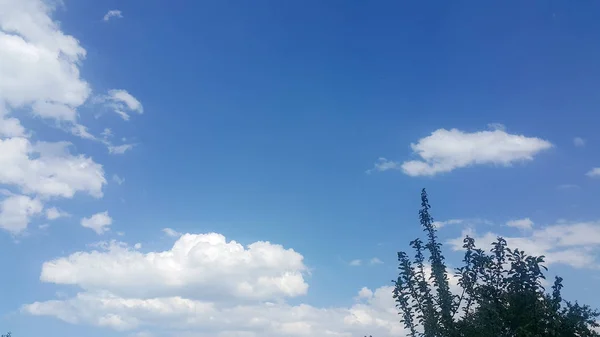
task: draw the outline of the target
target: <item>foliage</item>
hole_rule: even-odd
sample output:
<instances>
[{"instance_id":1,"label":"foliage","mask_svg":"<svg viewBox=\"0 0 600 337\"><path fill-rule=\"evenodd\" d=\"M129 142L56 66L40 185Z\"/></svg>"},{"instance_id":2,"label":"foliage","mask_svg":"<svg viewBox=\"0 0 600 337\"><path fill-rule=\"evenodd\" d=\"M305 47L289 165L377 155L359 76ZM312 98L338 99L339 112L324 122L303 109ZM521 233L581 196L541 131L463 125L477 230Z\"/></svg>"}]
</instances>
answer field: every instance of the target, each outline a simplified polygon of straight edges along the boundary
<instances>
[{"instance_id":1,"label":"foliage","mask_svg":"<svg viewBox=\"0 0 600 337\"><path fill-rule=\"evenodd\" d=\"M459 294L451 294L447 268L430 211L430 205L424 188L421 195L420 223L427 237L426 243L417 238L409 243L415 254L412 259L404 252L398 252L399 274L397 280L391 281L395 284L393 295L401 316L401 320L411 337L534 337L538 336L583 337L600 336L593 328L599 327L595 320L600 316L600 312L593 310L588 306L566 301L561 297L562 278L556 276L551 294L546 293L543 283L545 276L544 256L530 256L518 249L508 248L505 240L499 236L488 253L476 247L474 239L467 236L463 241L465 252L462 267L458 268L454 276L458 278ZM429 266L426 265L425 253L428 255Z\"/></svg>"}]
</instances>

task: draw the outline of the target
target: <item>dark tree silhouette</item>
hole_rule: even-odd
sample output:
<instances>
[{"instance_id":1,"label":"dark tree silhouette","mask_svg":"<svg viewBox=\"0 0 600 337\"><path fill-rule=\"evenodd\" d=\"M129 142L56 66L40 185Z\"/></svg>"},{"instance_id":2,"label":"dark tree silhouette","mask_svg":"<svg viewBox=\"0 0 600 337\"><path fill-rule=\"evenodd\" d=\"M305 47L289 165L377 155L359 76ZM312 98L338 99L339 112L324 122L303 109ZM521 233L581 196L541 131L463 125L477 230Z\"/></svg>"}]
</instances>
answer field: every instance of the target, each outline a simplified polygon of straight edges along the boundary
<instances>
[{"instance_id":1,"label":"dark tree silhouette","mask_svg":"<svg viewBox=\"0 0 600 337\"><path fill-rule=\"evenodd\" d=\"M412 259L404 252L398 252L399 273L393 293L403 324L411 337L574 337L600 336L594 329L598 327L597 319L600 313L586 305L566 301L561 297L562 278L556 276L551 294L547 294L541 283L545 278L544 256L530 256L518 249L509 249L504 239L500 237L493 243L489 253L476 247L474 239L467 236L463 242L465 251L462 267L458 268L454 276L458 278L459 294L452 294L449 285L449 275L437 236L426 191L422 189L421 197L420 223L427 237L426 244L418 238L409 243L416 253ZM426 253L430 266L426 266Z\"/></svg>"}]
</instances>

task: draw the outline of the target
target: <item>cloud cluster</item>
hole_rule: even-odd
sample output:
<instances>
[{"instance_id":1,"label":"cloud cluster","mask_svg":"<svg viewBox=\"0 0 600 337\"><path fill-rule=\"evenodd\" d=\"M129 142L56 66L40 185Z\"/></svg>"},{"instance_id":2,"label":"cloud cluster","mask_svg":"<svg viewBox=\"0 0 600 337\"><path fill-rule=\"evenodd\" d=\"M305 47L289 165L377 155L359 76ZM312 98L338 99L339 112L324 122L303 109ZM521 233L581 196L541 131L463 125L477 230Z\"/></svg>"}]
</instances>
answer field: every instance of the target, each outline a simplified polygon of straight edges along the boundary
<instances>
[{"instance_id":1,"label":"cloud cluster","mask_svg":"<svg viewBox=\"0 0 600 337\"><path fill-rule=\"evenodd\" d=\"M217 233L185 234L179 237L170 249L166 251L144 253L123 243L113 242L100 245L100 250L80 252L44 263L40 279L45 282L80 287L83 291L71 298L32 303L23 307L24 312L34 315L53 316L73 324L88 324L126 331L163 330L180 333L193 332L195 336L227 336L231 334L247 336L270 336L311 335L352 336L370 333L385 337L402 334L402 326L398 321L390 287L383 287L373 290L362 288L355 304L349 307L319 308L304 304L290 305L285 300L306 294L308 289L305 277L308 270L302 255L291 249L267 242L257 242L244 246Z\"/></svg>"},{"instance_id":2,"label":"cloud cluster","mask_svg":"<svg viewBox=\"0 0 600 337\"><path fill-rule=\"evenodd\" d=\"M103 197L103 187L106 183L103 166L87 155L73 153L72 141L45 142L33 137L44 133L26 129L19 118L29 115L40 119L67 132L66 136L75 136L83 139L104 143L112 154L121 154L131 149L133 144L114 145L107 139L100 139L90 133L87 127L81 123L78 110L88 101L92 94L91 86L80 74L80 67L86 56L86 52L77 39L64 33L52 18L54 6L62 3L39 0L0 0L0 85L0 185L18 193L0 200L4 207L0 209L0 227L14 234L19 234L26 230L29 220L43 211L46 203L57 198L72 198L78 193L88 194L96 198ZM124 90L109 90L106 96L114 106L122 107L127 111L143 112L141 102ZM66 215L51 207L46 212L48 220L52 220Z\"/></svg>"},{"instance_id":3,"label":"cloud cluster","mask_svg":"<svg viewBox=\"0 0 600 337\"><path fill-rule=\"evenodd\" d=\"M598 259L600 250L600 222L590 222L560 223L540 228L533 227L533 222L527 218L511 223L517 227L528 229L524 236L505 237L509 247L522 250L531 255L545 255L547 264L563 264L578 268L596 268L600 266ZM500 234L489 232L479 236L473 229L465 229L460 237L450 240L449 243L454 250L462 250L463 238L467 235L475 238L477 246L481 248L487 248Z\"/></svg>"},{"instance_id":4,"label":"cloud cluster","mask_svg":"<svg viewBox=\"0 0 600 337\"><path fill-rule=\"evenodd\" d=\"M513 163L532 160L535 155L552 147L551 143L543 139L508 133L502 129L497 128L491 131L466 132L455 129L448 130L444 129L438 129L428 136L411 145L413 152L421 159L406 161L401 163L380 158L369 172L374 171L401 170L409 176L429 176L452 171L456 169L477 165L494 165L509 166Z\"/></svg>"}]
</instances>

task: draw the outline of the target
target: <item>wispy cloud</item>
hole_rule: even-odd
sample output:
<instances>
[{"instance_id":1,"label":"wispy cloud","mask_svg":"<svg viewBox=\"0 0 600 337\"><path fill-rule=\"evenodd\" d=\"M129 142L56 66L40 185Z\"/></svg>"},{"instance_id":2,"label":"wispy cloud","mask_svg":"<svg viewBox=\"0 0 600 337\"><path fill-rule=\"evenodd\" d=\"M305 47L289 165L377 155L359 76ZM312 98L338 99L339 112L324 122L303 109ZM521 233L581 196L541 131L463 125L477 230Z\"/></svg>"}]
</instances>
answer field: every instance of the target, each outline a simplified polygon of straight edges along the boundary
<instances>
[{"instance_id":1,"label":"wispy cloud","mask_svg":"<svg viewBox=\"0 0 600 337\"><path fill-rule=\"evenodd\" d=\"M600 167L596 167L587 172L586 175L589 177L600 177Z\"/></svg>"},{"instance_id":2,"label":"wispy cloud","mask_svg":"<svg viewBox=\"0 0 600 337\"><path fill-rule=\"evenodd\" d=\"M573 140L574 145L578 147L582 147L585 146L586 142L583 138L579 137L575 137Z\"/></svg>"},{"instance_id":3,"label":"wispy cloud","mask_svg":"<svg viewBox=\"0 0 600 337\"><path fill-rule=\"evenodd\" d=\"M104 14L103 21L107 22L112 19L123 18L122 12L119 10L109 10L105 15Z\"/></svg>"}]
</instances>

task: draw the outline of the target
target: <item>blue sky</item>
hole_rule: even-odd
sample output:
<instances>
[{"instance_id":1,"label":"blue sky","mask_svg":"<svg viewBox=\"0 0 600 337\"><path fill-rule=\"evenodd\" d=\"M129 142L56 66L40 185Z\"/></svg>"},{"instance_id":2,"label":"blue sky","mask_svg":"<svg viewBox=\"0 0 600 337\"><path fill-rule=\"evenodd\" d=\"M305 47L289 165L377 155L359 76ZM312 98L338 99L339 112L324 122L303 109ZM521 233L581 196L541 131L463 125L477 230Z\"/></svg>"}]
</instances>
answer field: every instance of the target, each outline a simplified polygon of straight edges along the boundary
<instances>
[{"instance_id":1,"label":"blue sky","mask_svg":"<svg viewBox=\"0 0 600 337\"><path fill-rule=\"evenodd\" d=\"M483 243L500 234L520 248L547 255L551 272L565 277L565 295L600 308L600 296L589 290L599 279L600 217L597 210L600 173L599 145L600 28L598 3L504 1L494 4L471 1L417 3L338 1L226 1L175 3L160 1L73 1L11 0L0 3L0 264L5 273L0 311L0 328L21 336L45 334L68 336L288 336L293 334L317 336L402 335L388 288L396 272L395 255L420 233L418 214L420 189L426 186L451 265L461 260L455 240L468 233Z\"/></svg>"}]
</instances>

